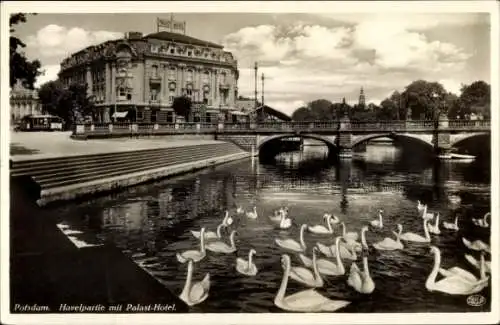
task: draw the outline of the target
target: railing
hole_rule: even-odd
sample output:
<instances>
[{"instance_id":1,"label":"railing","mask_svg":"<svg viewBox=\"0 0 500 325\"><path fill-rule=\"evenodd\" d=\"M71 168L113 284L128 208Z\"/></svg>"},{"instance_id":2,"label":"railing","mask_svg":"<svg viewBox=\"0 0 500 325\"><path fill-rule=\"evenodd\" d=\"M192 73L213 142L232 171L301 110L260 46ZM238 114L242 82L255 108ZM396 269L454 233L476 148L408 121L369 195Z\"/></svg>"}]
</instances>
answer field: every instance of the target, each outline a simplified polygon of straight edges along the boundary
<instances>
[{"instance_id":1,"label":"railing","mask_svg":"<svg viewBox=\"0 0 500 325\"><path fill-rule=\"evenodd\" d=\"M401 132L424 131L442 130L446 129L450 131L466 131L489 130L491 127L489 120L452 120L446 121L418 120L416 121L379 121L375 122L353 121L321 121L299 122L275 122L253 123L206 123L202 122L188 123L105 123L81 124L76 126L74 134L125 134L136 135L151 134L212 133L229 133L256 132L269 133L292 132L339 132Z\"/></svg>"}]
</instances>

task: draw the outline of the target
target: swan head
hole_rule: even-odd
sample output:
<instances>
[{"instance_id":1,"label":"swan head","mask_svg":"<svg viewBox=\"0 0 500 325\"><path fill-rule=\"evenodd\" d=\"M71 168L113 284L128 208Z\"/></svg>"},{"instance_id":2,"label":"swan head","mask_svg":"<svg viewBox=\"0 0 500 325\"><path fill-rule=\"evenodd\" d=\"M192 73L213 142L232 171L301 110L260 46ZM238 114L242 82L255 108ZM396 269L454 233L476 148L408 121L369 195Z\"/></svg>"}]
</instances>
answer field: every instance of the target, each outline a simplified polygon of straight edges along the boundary
<instances>
[{"instance_id":1,"label":"swan head","mask_svg":"<svg viewBox=\"0 0 500 325\"><path fill-rule=\"evenodd\" d=\"M368 226L363 226L361 230L362 234L363 233L369 230Z\"/></svg>"},{"instance_id":2,"label":"swan head","mask_svg":"<svg viewBox=\"0 0 500 325\"><path fill-rule=\"evenodd\" d=\"M203 235L205 232L205 227L201 228L200 234ZM202 235L201 237L203 237Z\"/></svg>"},{"instance_id":3,"label":"swan head","mask_svg":"<svg viewBox=\"0 0 500 325\"><path fill-rule=\"evenodd\" d=\"M435 246L431 246L430 248L430 252L436 254L440 252L439 250L440 249Z\"/></svg>"},{"instance_id":4,"label":"swan head","mask_svg":"<svg viewBox=\"0 0 500 325\"><path fill-rule=\"evenodd\" d=\"M401 233L403 229L403 226L401 224L397 224L398 232L400 232Z\"/></svg>"},{"instance_id":5,"label":"swan head","mask_svg":"<svg viewBox=\"0 0 500 325\"><path fill-rule=\"evenodd\" d=\"M256 250L252 248L251 250L250 248L249 254L251 255L255 255L257 253Z\"/></svg>"},{"instance_id":6,"label":"swan head","mask_svg":"<svg viewBox=\"0 0 500 325\"><path fill-rule=\"evenodd\" d=\"M383 209L379 209L378 212L380 214L384 213L384 210Z\"/></svg>"},{"instance_id":7,"label":"swan head","mask_svg":"<svg viewBox=\"0 0 500 325\"><path fill-rule=\"evenodd\" d=\"M308 227L307 224L302 224L300 230L303 231Z\"/></svg>"},{"instance_id":8,"label":"swan head","mask_svg":"<svg viewBox=\"0 0 500 325\"><path fill-rule=\"evenodd\" d=\"M290 264L291 263L290 258L287 254L283 254L281 258L281 263L283 268L286 269L284 268L289 268Z\"/></svg>"}]
</instances>

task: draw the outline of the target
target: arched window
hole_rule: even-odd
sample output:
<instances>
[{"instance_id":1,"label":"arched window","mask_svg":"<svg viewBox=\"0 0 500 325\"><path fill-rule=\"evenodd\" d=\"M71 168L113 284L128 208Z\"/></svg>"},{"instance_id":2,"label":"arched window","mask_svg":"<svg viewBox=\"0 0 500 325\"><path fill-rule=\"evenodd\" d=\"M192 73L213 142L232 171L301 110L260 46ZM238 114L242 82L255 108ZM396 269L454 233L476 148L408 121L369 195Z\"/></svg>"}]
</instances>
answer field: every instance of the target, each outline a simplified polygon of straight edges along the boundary
<instances>
[{"instance_id":1,"label":"arched window","mask_svg":"<svg viewBox=\"0 0 500 325\"><path fill-rule=\"evenodd\" d=\"M207 71L205 71L202 76L202 83L205 84L209 84L209 72Z\"/></svg>"},{"instance_id":2,"label":"arched window","mask_svg":"<svg viewBox=\"0 0 500 325\"><path fill-rule=\"evenodd\" d=\"M223 84L227 83L226 82L226 73L224 72L223 71L220 75L220 82Z\"/></svg>"},{"instance_id":3,"label":"arched window","mask_svg":"<svg viewBox=\"0 0 500 325\"><path fill-rule=\"evenodd\" d=\"M152 68L152 76L153 78L157 78L158 76L158 67L157 65L153 65Z\"/></svg>"},{"instance_id":4,"label":"arched window","mask_svg":"<svg viewBox=\"0 0 500 325\"><path fill-rule=\"evenodd\" d=\"M186 78L186 82L192 82L193 80L193 70L189 69L190 70L187 70Z\"/></svg>"},{"instance_id":5,"label":"arched window","mask_svg":"<svg viewBox=\"0 0 500 325\"><path fill-rule=\"evenodd\" d=\"M170 67L169 70L169 80L176 80L176 68L174 67Z\"/></svg>"}]
</instances>

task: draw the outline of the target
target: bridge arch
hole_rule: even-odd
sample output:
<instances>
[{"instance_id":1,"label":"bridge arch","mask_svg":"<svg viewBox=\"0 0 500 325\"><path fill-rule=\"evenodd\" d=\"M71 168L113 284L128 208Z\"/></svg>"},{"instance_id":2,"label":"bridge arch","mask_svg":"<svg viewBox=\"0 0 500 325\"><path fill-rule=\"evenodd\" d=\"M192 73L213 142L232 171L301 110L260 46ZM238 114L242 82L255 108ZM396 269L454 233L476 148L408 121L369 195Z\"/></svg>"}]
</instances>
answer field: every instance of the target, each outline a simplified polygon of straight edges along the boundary
<instances>
[{"instance_id":1,"label":"bridge arch","mask_svg":"<svg viewBox=\"0 0 500 325\"><path fill-rule=\"evenodd\" d=\"M284 134L281 134L264 137L258 140L256 149L260 154L261 149L265 147L266 145L271 143L274 141L278 141L282 139L291 138L297 137L307 139L313 139L318 140L322 142L327 146L330 151L337 151L337 146L335 142L335 136L328 137L312 134L305 134L288 133Z\"/></svg>"},{"instance_id":2,"label":"bridge arch","mask_svg":"<svg viewBox=\"0 0 500 325\"><path fill-rule=\"evenodd\" d=\"M387 132L383 133L371 134L357 137L353 139L351 144L352 148L356 147L356 146L374 139L383 138L389 138L394 140L401 139L406 139L418 142L428 149L432 150L434 149L434 145L432 141L432 135L404 134L397 133L393 132Z\"/></svg>"},{"instance_id":3,"label":"bridge arch","mask_svg":"<svg viewBox=\"0 0 500 325\"><path fill-rule=\"evenodd\" d=\"M467 140L469 140L476 137L490 137L491 135L490 133L486 132L481 132L479 133L463 133L455 134L451 135L450 144L452 147L458 145L463 142Z\"/></svg>"}]
</instances>

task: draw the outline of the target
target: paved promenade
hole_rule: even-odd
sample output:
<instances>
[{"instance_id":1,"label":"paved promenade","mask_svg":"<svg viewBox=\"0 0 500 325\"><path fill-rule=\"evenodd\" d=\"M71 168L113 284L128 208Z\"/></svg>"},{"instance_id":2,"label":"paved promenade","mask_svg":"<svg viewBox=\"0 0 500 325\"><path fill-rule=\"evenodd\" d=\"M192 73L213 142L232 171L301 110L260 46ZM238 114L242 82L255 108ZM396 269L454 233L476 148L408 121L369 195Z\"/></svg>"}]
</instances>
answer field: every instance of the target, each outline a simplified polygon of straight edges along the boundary
<instances>
[{"instance_id":1,"label":"paved promenade","mask_svg":"<svg viewBox=\"0 0 500 325\"><path fill-rule=\"evenodd\" d=\"M202 144L219 143L222 141L208 140L202 140L176 139L161 137L133 139L129 138L101 139L83 141L70 138L71 132L11 132L10 137L10 149L11 159L17 161L37 158L41 159L46 158L92 154L116 152L183 146L188 146L196 144Z\"/></svg>"}]
</instances>

